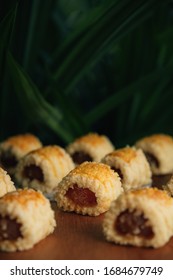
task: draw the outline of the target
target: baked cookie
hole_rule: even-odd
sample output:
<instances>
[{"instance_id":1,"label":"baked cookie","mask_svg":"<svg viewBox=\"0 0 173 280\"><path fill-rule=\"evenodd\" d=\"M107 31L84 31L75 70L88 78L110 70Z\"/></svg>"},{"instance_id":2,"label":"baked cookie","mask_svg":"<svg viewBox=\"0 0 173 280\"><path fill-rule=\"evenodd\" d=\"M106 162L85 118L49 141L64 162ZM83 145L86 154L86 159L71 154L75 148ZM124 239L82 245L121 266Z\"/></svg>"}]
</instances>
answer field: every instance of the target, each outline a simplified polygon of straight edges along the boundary
<instances>
[{"instance_id":1,"label":"baked cookie","mask_svg":"<svg viewBox=\"0 0 173 280\"><path fill-rule=\"evenodd\" d=\"M121 179L124 190L128 190L134 188L142 187L143 186L150 185L152 181L152 175L150 167L148 162L142 150L141 149L137 149L134 147L123 147L125 148L118 149L106 155L102 160L102 162L109 165L114 171L118 173Z\"/></svg>"},{"instance_id":2,"label":"baked cookie","mask_svg":"<svg viewBox=\"0 0 173 280\"><path fill-rule=\"evenodd\" d=\"M7 171L10 176L13 176L15 172L17 164L20 159L21 158L29 152L36 149L41 148L42 144L38 138L34 135L27 133L28 134L23 134L12 136L0 143L0 166Z\"/></svg>"},{"instance_id":3,"label":"baked cookie","mask_svg":"<svg viewBox=\"0 0 173 280\"><path fill-rule=\"evenodd\" d=\"M63 148L56 145L49 145L36 150L29 153L19 161L19 163L16 169L15 179L19 186L39 190L44 194L51 198L53 195L54 189L64 176L74 168L74 164L71 158L67 152Z\"/></svg>"},{"instance_id":4,"label":"baked cookie","mask_svg":"<svg viewBox=\"0 0 173 280\"><path fill-rule=\"evenodd\" d=\"M125 192L115 201L111 204L109 211L105 214L103 224L103 231L107 240L113 242L117 244L127 245L131 245L145 247L152 247L157 248L165 245L173 234L173 200L165 191L154 188L142 188L140 189L132 190Z\"/></svg>"},{"instance_id":5,"label":"baked cookie","mask_svg":"<svg viewBox=\"0 0 173 280\"><path fill-rule=\"evenodd\" d=\"M173 139L171 136L163 134L155 134L150 136L141 139L137 141L135 145L137 148L141 148L145 154L151 167L152 173L155 175L161 175L168 174L173 172Z\"/></svg>"},{"instance_id":6,"label":"baked cookie","mask_svg":"<svg viewBox=\"0 0 173 280\"><path fill-rule=\"evenodd\" d=\"M26 250L31 248L37 243L53 232L56 225L54 214L48 199L44 197L41 193L31 189L19 189L15 191L8 193L0 198L0 250L12 252Z\"/></svg>"},{"instance_id":7,"label":"baked cookie","mask_svg":"<svg viewBox=\"0 0 173 280\"><path fill-rule=\"evenodd\" d=\"M109 139L104 135L100 135L96 133L90 133L88 134L83 136L77 139L66 147L67 152L70 154L73 160L76 165L83 163L85 161L93 161L98 162L108 153L114 150L115 148Z\"/></svg>"},{"instance_id":8,"label":"baked cookie","mask_svg":"<svg viewBox=\"0 0 173 280\"><path fill-rule=\"evenodd\" d=\"M62 180L59 184L56 191L55 195L55 199L57 203L58 207L65 211L72 211L84 215L96 216L107 211L109 209L111 202L115 199L121 194L123 190L121 186L121 182L118 174L111 170L109 166L102 163L90 162L84 162L75 168L66 176Z\"/></svg>"}]
</instances>

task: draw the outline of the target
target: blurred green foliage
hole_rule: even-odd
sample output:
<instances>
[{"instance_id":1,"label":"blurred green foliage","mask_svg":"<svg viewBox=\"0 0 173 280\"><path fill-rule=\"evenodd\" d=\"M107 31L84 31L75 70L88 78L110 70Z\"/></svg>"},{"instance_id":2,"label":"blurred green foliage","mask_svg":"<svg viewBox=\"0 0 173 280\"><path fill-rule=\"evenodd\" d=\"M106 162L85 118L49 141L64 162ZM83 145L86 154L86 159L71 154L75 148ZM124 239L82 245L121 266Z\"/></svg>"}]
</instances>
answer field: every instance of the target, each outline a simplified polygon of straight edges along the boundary
<instances>
[{"instance_id":1,"label":"blurred green foliage","mask_svg":"<svg viewBox=\"0 0 173 280\"><path fill-rule=\"evenodd\" d=\"M0 92L0 140L12 135L29 131L38 135L44 143L56 143L65 145L77 137L88 132L93 131L107 135L117 147L132 143L140 137L154 133L167 133L173 135L173 127L172 123L173 115L172 105L173 101L173 83L172 79L173 69L173 5L172 1L151 0L147 1L117 0L52 0L48 1L35 0L9 1L3 4L1 11L0 36L0 69L1 73Z\"/></svg>"}]
</instances>

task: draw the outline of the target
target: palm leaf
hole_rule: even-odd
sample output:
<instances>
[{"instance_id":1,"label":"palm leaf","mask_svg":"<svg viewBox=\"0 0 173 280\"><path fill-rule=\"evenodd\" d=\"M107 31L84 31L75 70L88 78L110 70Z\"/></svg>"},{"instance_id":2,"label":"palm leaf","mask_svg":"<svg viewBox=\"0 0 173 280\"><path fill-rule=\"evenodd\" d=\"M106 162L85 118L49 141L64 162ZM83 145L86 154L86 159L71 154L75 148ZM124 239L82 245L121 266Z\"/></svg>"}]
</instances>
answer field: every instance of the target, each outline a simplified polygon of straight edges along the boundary
<instances>
[{"instance_id":1,"label":"palm leaf","mask_svg":"<svg viewBox=\"0 0 173 280\"><path fill-rule=\"evenodd\" d=\"M17 64L15 60L9 52L8 57L8 65L9 69L13 82L13 84L17 93L18 97L21 102L21 106L23 107L28 118L30 119L38 125L42 123L46 125L52 129L57 135L67 143L73 139L73 137L65 126L63 122L63 116L61 112L57 109L49 104L42 96L39 91L37 87L31 80L21 67Z\"/></svg>"},{"instance_id":2,"label":"palm leaf","mask_svg":"<svg viewBox=\"0 0 173 280\"><path fill-rule=\"evenodd\" d=\"M149 87L157 82L159 83L159 79L162 82L161 76L162 78L163 74L168 73L170 74L173 70L173 65L172 61L169 62L171 63L167 65L167 67L158 70L158 69L150 73L138 80L119 91L113 94L98 105L93 108L87 115L86 113L85 119L88 124L91 124L97 121L101 118L105 116L109 111L114 109L124 102L130 97L134 95L138 92L138 94L146 94L145 89L146 91ZM169 79L171 78L169 75Z\"/></svg>"},{"instance_id":3,"label":"palm leaf","mask_svg":"<svg viewBox=\"0 0 173 280\"><path fill-rule=\"evenodd\" d=\"M1 91L0 98L0 103L1 107L0 112L0 123L6 125L7 128L7 121L8 117L6 115L7 109L7 104L9 104L9 98L8 85L9 83L6 71L6 60L7 52L10 46L13 33L14 25L15 20L17 11L17 5L14 5L16 6L10 9L10 10L3 20L1 21L0 26L0 78L1 76L0 83L0 93ZM5 128L2 124L0 127L0 137L3 138L5 134Z\"/></svg>"},{"instance_id":4,"label":"palm leaf","mask_svg":"<svg viewBox=\"0 0 173 280\"><path fill-rule=\"evenodd\" d=\"M57 87L61 87L66 91L70 91L81 78L100 58L110 47L110 43L121 38L149 17L150 17L155 10L162 1L132 1L109 1L104 9L97 10L98 15L93 17L91 21L87 21L71 36L67 39L58 53L54 55L53 59L58 67L53 76L57 83ZM61 63L61 58L63 58L63 63Z\"/></svg>"},{"instance_id":5,"label":"palm leaf","mask_svg":"<svg viewBox=\"0 0 173 280\"><path fill-rule=\"evenodd\" d=\"M18 42L24 42L24 46L13 48L14 58L8 55L8 67L15 89L15 95L10 91L14 99L16 94L21 105L18 109L23 108L26 119L22 118L20 122L29 122L41 127L45 125L57 135L66 143L70 142L75 137L89 130L104 130L116 139L118 134L120 140L133 138L152 128L154 131L159 126L163 125L165 120L169 119L171 113L163 114L158 119L158 124L148 125L151 118L156 121L162 104L163 94L165 94L164 103L170 109L171 95L166 93L171 93L172 54L171 31L169 33L170 21L170 15L168 9L168 1L155 0L143 1L117 0L99 1L99 5L92 9L86 8L86 15L69 29L67 25L64 29L66 33L61 32L59 22L50 22L56 24L56 35L51 28L51 36L49 36L50 19L55 19L58 10L51 10L51 2L57 2L52 0L42 6L41 1L28 3L29 8L24 25L20 28L28 32L21 32L23 38L17 38ZM44 33L41 29L40 21L45 26ZM66 18L61 18L62 24L66 25ZM53 44L55 48L55 54L51 54ZM19 22L23 10L20 10ZM20 61L22 67L15 62ZM18 52L23 59L19 59ZM111 120L112 126L108 127ZM7 106L3 106L6 111Z\"/></svg>"},{"instance_id":6,"label":"palm leaf","mask_svg":"<svg viewBox=\"0 0 173 280\"><path fill-rule=\"evenodd\" d=\"M2 21L0 24L0 72L1 78L3 78L5 66L6 54L10 44L12 36L14 25L17 10L17 6L16 4L15 8L11 9L6 16Z\"/></svg>"}]
</instances>

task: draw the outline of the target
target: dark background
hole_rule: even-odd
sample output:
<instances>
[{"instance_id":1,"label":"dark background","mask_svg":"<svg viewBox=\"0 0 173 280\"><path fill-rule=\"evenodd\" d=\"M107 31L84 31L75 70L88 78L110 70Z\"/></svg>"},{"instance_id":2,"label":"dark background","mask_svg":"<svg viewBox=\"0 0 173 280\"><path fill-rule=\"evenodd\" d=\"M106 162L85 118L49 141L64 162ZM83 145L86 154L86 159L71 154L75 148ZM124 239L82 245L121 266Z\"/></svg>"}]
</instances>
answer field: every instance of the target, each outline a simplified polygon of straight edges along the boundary
<instances>
[{"instance_id":1,"label":"dark background","mask_svg":"<svg viewBox=\"0 0 173 280\"><path fill-rule=\"evenodd\" d=\"M155 133L165 133L173 135L173 112L172 108L173 98L173 84L172 80L173 66L173 38L172 1L126 1L100 0L95 1L83 0L52 0L48 1L34 0L26 0L24 1L7 1L1 4L0 15L1 19L0 48L1 78L0 87L0 141L11 135L30 131L38 135L45 144L54 143L65 145L80 135L93 131L107 135L117 147L133 143L140 137Z\"/></svg>"}]
</instances>

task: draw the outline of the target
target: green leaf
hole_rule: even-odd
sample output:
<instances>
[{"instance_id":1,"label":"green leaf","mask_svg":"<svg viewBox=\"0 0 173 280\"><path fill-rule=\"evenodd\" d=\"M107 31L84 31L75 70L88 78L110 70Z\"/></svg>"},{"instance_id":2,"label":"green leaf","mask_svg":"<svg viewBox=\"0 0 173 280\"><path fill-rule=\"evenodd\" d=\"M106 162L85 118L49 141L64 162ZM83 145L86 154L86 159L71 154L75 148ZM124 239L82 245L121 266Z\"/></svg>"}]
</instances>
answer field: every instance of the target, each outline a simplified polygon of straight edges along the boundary
<instances>
[{"instance_id":1,"label":"green leaf","mask_svg":"<svg viewBox=\"0 0 173 280\"><path fill-rule=\"evenodd\" d=\"M103 55L110 47L111 42L119 40L121 38L149 17L151 17L153 13L162 2L163 1L131 1L125 0L127 1L110 1L104 9L97 10L98 14L97 16L93 17L91 21L87 21L78 29L76 33L72 34L62 46L59 52L54 57L56 65L58 65L58 69L54 74L54 78L57 82L57 86L61 87L65 91L69 92L83 76ZM63 63L61 63L61 56L63 59Z\"/></svg>"},{"instance_id":2,"label":"green leaf","mask_svg":"<svg viewBox=\"0 0 173 280\"><path fill-rule=\"evenodd\" d=\"M9 106L9 93L7 89L9 84L9 82L6 71L6 62L7 52L10 46L11 40L12 38L15 21L17 10L17 5L14 6L8 13L5 17L0 23L0 78L0 106L1 104L0 113L0 123L5 125L0 125L0 137L4 137L5 126L6 127L8 126L6 122L7 120L6 111L7 113L7 103Z\"/></svg>"},{"instance_id":3,"label":"green leaf","mask_svg":"<svg viewBox=\"0 0 173 280\"><path fill-rule=\"evenodd\" d=\"M27 27L27 36L26 38L24 51L23 58L23 65L24 69L30 72L31 72L33 66L38 57L39 51L43 43L45 33L47 30L50 15L51 11L52 5L53 0L48 1L44 1L38 0L36 1L32 1L31 4L31 13L30 11L31 16L30 16L26 23Z\"/></svg>"},{"instance_id":4,"label":"green leaf","mask_svg":"<svg viewBox=\"0 0 173 280\"><path fill-rule=\"evenodd\" d=\"M0 25L0 71L1 81L4 74L5 66L7 50L8 50L11 40L14 26L17 9L17 5L16 4L15 8L11 9L9 12L1 22Z\"/></svg>"},{"instance_id":5,"label":"green leaf","mask_svg":"<svg viewBox=\"0 0 173 280\"><path fill-rule=\"evenodd\" d=\"M37 87L31 80L21 67L17 64L15 60L9 52L8 55L8 65L9 69L13 82L13 84L19 99L21 101L21 105L24 110L25 114L35 123L40 123L46 125L56 133L63 141L67 143L73 139L73 135L68 131L63 122L64 121L62 113L56 108L50 105L42 96Z\"/></svg>"},{"instance_id":6,"label":"green leaf","mask_svg":"<svg viewBox=\"0 0 173 280\"><path fill-rule=\"evenodd\" d=\"M20 128L26 129L27 123L32 129L32 124L36 124L42 130L50 136L50 130L57 135L66 143L75 137L87 131L97 130L105 133L122 143L137 136L153 130L171 128L165 122L172 119L171 106L173 101L171 95L172 86L171 77L173 70L169 63L172 59L172 18L169 1L153 0L146 1L142 0L118 0L82 1L83 13L79 13L80 6L71 11L70 6L80 1L74 0L68 5L64 4L63 11L59 9L59 1L32 1L20 2L15 27L11 51L16 59L8 57L8 69L11 75L15 92L10 87L1 93L6 102L1 102L0 114L5 111L4 117L0 119L2 125L0 130L5 129L8 134ZM9 127L14 116L15 121L14 130ZM20 119L22 107L26 117ZM10 80L4 80L3 85L8 86ZM15 105L15 117L12 109ZM20 67L15 61L20 61ZM54 48L55 54L51 55Z\"/></svg>"},{"instance_id":7,"label":"green leaf","mask_svg":"<svg viewBox=\"0 0 173 280\"><path fill-rule=\"evenodd\" d=\"M152 85L156 83L157 80L158 84L158 88L159 86L159 80L161 84L162 83L162 79L161 78L165 72L170 73L172 73L173 68L173 64L171 60L170 63L167 67L161 69L157 69L138 80L125 87L119 91L113 94L109 97L101 102L100 103L100 104L96 106L85 116L85 120L87 124L91 124L94 123L103 117L109 112L117 107L128 99L132 96L138 94L142 94L140 95L146 94L147 91L148 93L148 88Z\"/></svg>"}]
</instances>

